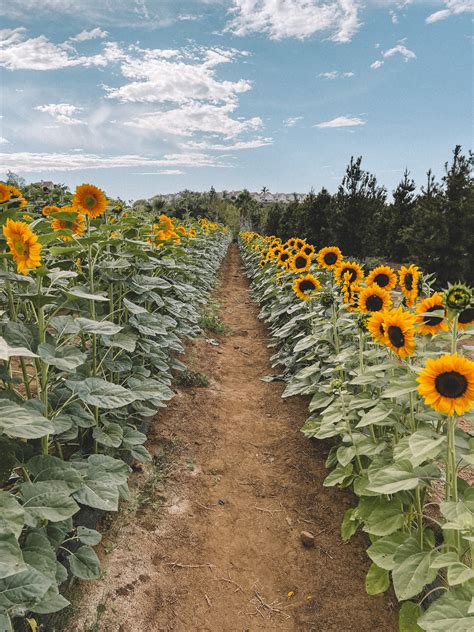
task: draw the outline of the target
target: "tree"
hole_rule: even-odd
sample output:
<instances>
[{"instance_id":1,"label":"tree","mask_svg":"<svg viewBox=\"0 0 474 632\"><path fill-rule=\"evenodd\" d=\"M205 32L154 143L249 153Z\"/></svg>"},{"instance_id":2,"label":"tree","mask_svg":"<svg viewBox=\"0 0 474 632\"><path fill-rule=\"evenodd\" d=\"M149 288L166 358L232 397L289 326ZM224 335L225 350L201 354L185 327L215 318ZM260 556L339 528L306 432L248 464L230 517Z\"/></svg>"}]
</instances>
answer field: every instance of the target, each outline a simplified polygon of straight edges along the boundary
<instances>
[{"instance_id":1,"label":"tree","mask_svg":"<svg viewBox=\"0 0 474 632\"><path fill-rule=\"evenodd\" d=\"M416 189L414 180L409 177L409 171L405 169L403 177L399 184L393 192L393 203L387 206L385 217L385 233L384 245L387 256L397 262L407 262L410 258L410 253L407 241L407 235L413 223L413 212L416 202L415 188Z\"/></svg>"}]
</instances>

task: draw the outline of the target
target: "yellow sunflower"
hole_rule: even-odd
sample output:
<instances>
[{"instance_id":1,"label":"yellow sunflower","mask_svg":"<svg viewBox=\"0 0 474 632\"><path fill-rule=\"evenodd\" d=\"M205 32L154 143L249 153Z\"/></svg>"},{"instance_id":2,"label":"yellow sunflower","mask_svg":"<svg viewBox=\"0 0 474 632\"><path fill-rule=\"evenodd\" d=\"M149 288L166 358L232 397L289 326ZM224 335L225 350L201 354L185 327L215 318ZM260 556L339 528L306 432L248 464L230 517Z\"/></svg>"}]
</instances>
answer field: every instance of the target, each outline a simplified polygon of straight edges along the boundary
<instances>
[{"instance_id":1,"label":"yellow sunflower","mask_svg":"<svg viewBox=\"0 0 474 632\"><path fill-rule=\"evenodd\" d=\"M196 236L196 230L192 228L188 230L188 235L190 239L194 239Z\"/></svg>"},{"instance_id":2,"label":"yellow sunflower","mask_svg":"<svg viewBox=\"0 0 474 632\"><path fill-rule=\"evenodd\" d=\"M9 186L2 182L0 182L0 203L3 203L9 201L11 196L11 192L9 188Z\"/></svg>"},{"instance_id":3,"label":"yellow sunflower","mask_svg":"<svg viewBox=\"0 0 474 632\"><path fill-rule=\"evenodd\" d=\"M301 239L295 239L295 242L294 247L298 249L299 250L303 249L304 245L305 245L305 241Z\"/></svg>"},{"instance_id":4,"label":"yellow sunflower","mask_svg":"<svg viewBox=\"0 0 474 632\"><path fill-rule=\"evenodd\" d=\"M358 283L349 283L350 276L350 272L345 272L345 280L344 284L342 288L345 306L348 311L355 311L358 309L359 301L359 296L362 289Z\"/></svg>"},{"instance_id":5,"label":"yellow sunflower","mask_svg":"<svg viewBox=\"0 0 474 632\"><path fill-rule=\"evenodd\" d=\"M418 324L418 333L425 335L433 335L441 331L448 331L448 325L445 319L446 311L443 296L436 292L430 297L425 299L418 304L415 310L416 315L416 321ZM433 315L430 315L431 312L437 312Z\"/></svg>"},{"instance_id":6,"label":"yellow sunflower","mask_svg":"<svg viewBox=\"0 0 474 632\"><path fill-rule=\"evenodd\" d=\"M85 184L77 186L73 199L73 206L92 219L97 218L105 212L107 203L106 197L103 191L94 185Z\"/></svg>"},{"instance_id":7,"label":"yellow sunflower","mask_svg":"<svg viewBox=\"0 0 474 632\"><path fill-rule=\"evenodd\" d=\"M57 219L58 218L53 219L51 225L52 229L56 231L63 230L68 230L72 231L73 235L78 237L82 235L85 231L86 227L85 219L84 215L78 213L75 219L71 220ZM71 241L72 237L68 235L60 235L59 238L64 241ZM64 208L60 210L65 210L67 207L62 207Z\"/></svg>"},{"instance_id":8,"label":"yellow sunflower","mask_svg":"<svg viewBox=\"0 0 474 632\"><path fill-rule=\"evenodd\" d=\"M357 262L353 261L340 262L334 270L335 279L338 284L343 284L346 273L349 273L349 282L350 284L362 282L364 275L362 268Z\"/></svg>"},{"instance_id":9,"label":"yellow sunflower","mask_svg":"<svg viewBox=\"0 0 474 632\"><path fill-rule=\"evenodd\" d=\"M287 246L290 248L294 248L295 247L296 239L294 238L289 238L287 242Z\"/></svg>"},{"instance_id":10,"label":"yellow sunflower","mask_svg":"<svg viewBox=\"0 0 474 632\"><path fill-rule=\"evenodd\" d=\"M7 185L8 188L12 197L17 198L16 202L20 209L27 205L27 202L22 193L18 188L13 185Z\"/></svg>"},{"instance_id":11,"label":"yellow sunflower","mask_svg":"<svg viewBox=\"0 0 474 632\"><path fill-rule=\"evenodd\" d=\"M281 266L288 267L291 256L289 252L285 249L283 249L280 253L277 258L278 262Z\"/></svg>"},{"instance_id":12,"label":"yellow sunflower","mask_svg":"<svg viewBox=\"0 0 474 632\"><path fill-rule=\"evenodd\" d=\"M377 312L390 308L391 302L390 293L376 285L372 285L372 286L362 289L359 295L358 304L360 312Z\"/></svg>"},{"instance_id":13,"label":"yellow sunflower","mask_svg":"<svg viewBox=\"0 0 474 632\"><path fill-rule=\"evenodd\" d=\"M3 233L7 240L7 244L11 254L16 264L19 273L27 275L29 270L36 268L41 266L41 254L42 245L39 243L38 238L31 230L28 224L24 222L8 219L3 228Z\"/></svg>"},{"instance_id":14,"label":"yellow sunflower","mask_svg":"<svg viewBox=\"0 0 474 632\"><path fill-rule=\"evenodd\" d=\"M307 271L311 265L311 258L306 255L300 251L291 258L290 263L291 270L294 272L299 273Z\"/></svg>"},{"instance_id":15,"label":"yellow sunflower","mask_svg":"<svg viewBox=\"0 0 474 632\"><path fill-rule=\"evenodd\" d=\"M282 249L280 246L276 246L269 249L268 258L275 259L277 259L282 251Z\"/></svg>"},{"instance_id":16,"label":"yellow sunflower","mask_svg":"<svg viewBox=\"0 0 474 632\"><path fill-rule=\"evenodd\" d=\"M61 210L58 206L52 205L48 205L43 208L42 213L44 216L48 216L52 214Z\"/></svg>"},{"instance_id":17,"label":"yellow sunflower","mask_svg":"<svg viewBox=\"0 0 474 632\"><path fill-rule=\"evenodd\" d=\"M324 268L330 270L334 269L343 261L343 256L339 248L335 246L323 247L325 248L320 249L317 255L317 259L319 267Z\"/></svg>"},{"instance_id":18,"label":"yellow sunflower","mask_svg":"<svg viewBox=\"0 0 474 632\"><path fill-rule=\"evenodd\" d=\"M277 238L273 240L272 240L270 244L270 248L273 249L281 246L281 240Z\"/></svg>"},{"instance_id":19,"label":"yellow sunflower","mask_svg":"<svg viewBox=\"0 0 474 632\"><path fill-rule=\"evenodd\" d=\"M434 359L428 359L417 380L419 382L418 391L423 397L426 404L432 407L436 411L450 415L467 413L473 407L474 395L474 362L457 354L452 355L448 354Z\"/></svg>"},{"instance_id":20,"label":"yellow sunflower","mask_svg":"<svg viewBox=\"0 0 474 632\"><path fill-rule=\"evenodd\" d=\"M397 276L393 269L389 266L383 265L377 267L370 272L367 277L366 282L368 286L375 284L384 289L390 291L396 287L397 283Z\"/></svg>"},{"instance_id":21,"label":"yellow sunflower","mask_svg":"<svg viewBox=\"0 0 474 632\"><path fill-rule=\"evenodd\" d=\"M296 279L293 284L293 290L296 295L303 300L307 301L311 298L311 294L321 288L321 284L317 278L310 274L307 274Z\"/></svg>"},{"instance_id":22,"label":"yellow sunflower","mask_svg":"<svg viewBox=\"0 0 474 632\"><path fill-rule=\"evenodd\" d=\"M310 257L313 257L315 253L315 249L313 245L309 244L305 244L302 249L303 253Z\"/></svg>"},{"instance_id":23,"label":"yellow sunflower","mask_svg":"<svg viewBox=\"0 0 474 632\"><path fill-rule=\"evenodd\" d=\"M186 229L183 225L179 225L176 229L176 232L182 234L183 236L187 236L188 234L187 230Z\"/></svg>"},{"instance_id":24,"label":"yellow sunflower","mask_svg":"<svg viewBox=\"0 0 474 632\"><path fill-rule=\"evenodd\" d=\"M419 268L415 265L411 264L409 267L402 266L399 271L399 283L403 294L405 298L405 302L407 307L413 306L419 294L419 281L421 274Z\"/></svg>"},{"instance_id":25,"label":"yellow sunflower","mask_svg":"<svg viewBox=\"0 0 474 632\"><path fill-rule=\"evenodd\" d=\"M384 339L386 345L401 358L406 358L414 353L416 346L415 339L415 328L414 330L415 318L413 315L399 307L399 308L386 311L384 317Z\"/></svg>"},{"instance_id":26,"label":"yellow sunflower","mask_svg":"<svg viewBox=\"0 0 474 632\"><path fill-rule=\"evenodd\" d=\"M267 261L264 259L263 259L259 262L259 266L262 268L264 268L266 265Z\"/></svg>"},{"instance_id":27,"label":"yellow sunflower","mask_svg":"<svg viewBox=\"0 0 474 632\"><path fill-rule=\"evenodd\" d=\"M471 305L459 313L458 322L458 327L463 330L469 328L474 325L474 305Z\"/></svg>"},{"instance_id":28,"label":"yellow sunflower","mask_svg":"<svg viewBox=\"0 0 474 632\"><path fill-rule=\"evenodd\" d=\"M375 342L385 345L385 311L379 311L377 312L372 312L367 324L367 328Z\"/></svg>"}]
</instances>

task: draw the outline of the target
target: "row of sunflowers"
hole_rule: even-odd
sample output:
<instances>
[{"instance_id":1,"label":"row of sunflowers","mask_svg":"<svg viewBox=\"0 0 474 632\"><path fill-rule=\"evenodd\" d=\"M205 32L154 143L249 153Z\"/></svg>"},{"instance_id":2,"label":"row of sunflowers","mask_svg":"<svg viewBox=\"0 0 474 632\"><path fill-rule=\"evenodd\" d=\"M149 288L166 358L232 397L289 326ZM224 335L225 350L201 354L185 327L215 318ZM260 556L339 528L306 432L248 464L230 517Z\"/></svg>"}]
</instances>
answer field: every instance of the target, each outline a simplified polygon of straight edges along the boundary
<instances>
[{"instance_id":1,"label":"row of sunflowers","mask_svg":"<svg viewBox=\"0 0 474 632\"><path fill-rule=\"evenodd\" d=\"M469 358L474 330L474 295L472 289L462 284L451 285L443 292L432 291L433 279L411 264L396 271L386 264L367 272L358 261L348 260L336 246L318 250L298 237L287 241L250 232L240 233L241 250L254 295L278 349L272 360L282 373L266 378L287 380L283 396L302 395L310 396L310 415L302 430L307 437L332 440L326 464L330 471L323 485L351 487L358 499L357 506L346 511L341 527L342 540L347 541L360 529L371 539L367 550L371 563L365 580L368 594L387 592L391 583L400 603L400 631L467 632L474 629L474 493L473 482L474 448L473 422L474 362Z\"/></svg>"},{"instance_id":2,"label":"row of sunflowers","mask_svg":"<svg viewBox=\"0 0 474 632\"><path fill-rule=\"evenodd\" d=\"M100 188L86 184L77 187L65 206L46 206L39 215L15 187L0 184L0 631L12 631L21 619L36 631L40 618L65 608L69 603L60 590L72 576L84 579L96 578L102 573L94 547L102 535L90 526L91 512L117 511L120 499L128 498L127 482L133 461L148 462L152 459L145 446L147 422L172 396L173 372L186 368L175 356L184 350L182 340L199 334L199 309L206 300L230 238L226 229L205 219L180 221L164 215L154 218L125 209L114 209Z\"/></svg>"}]
</instances>

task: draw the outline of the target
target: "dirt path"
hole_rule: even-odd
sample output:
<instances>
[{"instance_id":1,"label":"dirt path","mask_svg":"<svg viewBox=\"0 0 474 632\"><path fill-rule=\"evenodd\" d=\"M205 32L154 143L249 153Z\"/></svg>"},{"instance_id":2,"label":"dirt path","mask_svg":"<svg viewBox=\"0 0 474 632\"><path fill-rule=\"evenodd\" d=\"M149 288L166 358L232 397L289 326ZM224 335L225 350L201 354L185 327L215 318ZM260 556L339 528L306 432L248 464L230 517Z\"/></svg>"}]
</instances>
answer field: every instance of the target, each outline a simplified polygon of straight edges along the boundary
<instances>
[{"instance_id":1,"label":"dirt path","mask_svg":"<svg viewBox=\"0 0 474 632\"><path fill-rule=\"evenodd\" d=\"M344 511L353 503L349 493L322 487L326 447L303 438L299 430L307 415L307 402L302 399L281 400L282 383L265 383L259 379L271 372L264 325L257 320L257 308L251 303L237 248L233 246L223 266L215 296L224 302L220 315L234 333L221 339L220 346L211 346L203 337L192 344L187 357L211 378L209 388L182 388L170 407L157 417L151 432L150 451L158 457L160 468L133 476L134 499L111 524L102 554L107 577L83 585L81 601L74 614L75 624L67 627L72 632L242 632L247 631L394 632L398 629L392 596L369 597L365 594L364 579L368 566L363 535L355 538L350 544L342 546L338 532ZM302 530L311 531L316 537L316 547L304 548L299 537ZM166 483L159 478L168 467Z\"/></svg>"}]
</instances>

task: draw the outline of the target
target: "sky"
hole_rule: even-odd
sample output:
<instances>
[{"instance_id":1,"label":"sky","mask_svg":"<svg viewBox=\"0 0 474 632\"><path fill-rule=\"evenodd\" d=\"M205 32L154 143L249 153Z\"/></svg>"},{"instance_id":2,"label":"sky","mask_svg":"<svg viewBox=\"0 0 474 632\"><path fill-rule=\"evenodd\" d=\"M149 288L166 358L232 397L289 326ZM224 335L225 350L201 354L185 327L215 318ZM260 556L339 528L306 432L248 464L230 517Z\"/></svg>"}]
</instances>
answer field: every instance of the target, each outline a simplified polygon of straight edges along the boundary
<instances>
[{"instance_id":1,"label":"sky","mask_svg":"<svg viewBox=\"0 0 474 632\"><path fill-rule=\"evenodd\" d=\"M474 3L469 0L187 0L10 0L1 4L0 57L1 86L0 179L9 169L31 181L51 180L71 186L91 181L112 196L134 199L185 189L208 190L268 189L272 192L305 192L323 187L336 191L351 156L363 155L363 164L391 192L407 167L419 187L429 167L440 178L456 144L472 149L473 64L472 60Z\"/></svg>"}]
</instances>

